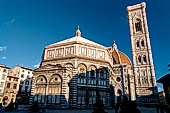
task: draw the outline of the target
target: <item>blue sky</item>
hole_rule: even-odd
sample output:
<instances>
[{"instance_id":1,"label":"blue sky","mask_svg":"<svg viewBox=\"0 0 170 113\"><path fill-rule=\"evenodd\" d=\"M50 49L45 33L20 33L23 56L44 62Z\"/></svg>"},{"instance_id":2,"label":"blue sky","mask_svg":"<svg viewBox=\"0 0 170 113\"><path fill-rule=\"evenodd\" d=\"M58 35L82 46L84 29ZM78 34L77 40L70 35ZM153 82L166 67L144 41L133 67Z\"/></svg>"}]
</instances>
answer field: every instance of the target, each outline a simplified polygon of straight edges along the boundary
<instances>
[{"instance_id":1,"label":"blue sky","mask_svg":"<svg viewBox=\"0 0 170 113\"><path fill-rule=\"evenodd\" d=\"M116 40L119 50L127 54L131 59L131 49L129 33L129 29L126 12L126 7L133 4L135 0L0 0L0 64L4 64L10 67L12 67L19 64L28 68L35 69L35 65L39 64L41 60L42 53L45 46L59 41L74 36L78 25L80 25L80 29L82 33L83 37L101 44L105 46L112 46L113 40ZM169 0L136 0L136 4L144 1L147 2L147 9L146 7L151 43L152 49L156 75L157 79L169 72L168 71L168 63L170 63L170 51L168 47L170 40L170 13Z\"/></svg>"}]
</instances>

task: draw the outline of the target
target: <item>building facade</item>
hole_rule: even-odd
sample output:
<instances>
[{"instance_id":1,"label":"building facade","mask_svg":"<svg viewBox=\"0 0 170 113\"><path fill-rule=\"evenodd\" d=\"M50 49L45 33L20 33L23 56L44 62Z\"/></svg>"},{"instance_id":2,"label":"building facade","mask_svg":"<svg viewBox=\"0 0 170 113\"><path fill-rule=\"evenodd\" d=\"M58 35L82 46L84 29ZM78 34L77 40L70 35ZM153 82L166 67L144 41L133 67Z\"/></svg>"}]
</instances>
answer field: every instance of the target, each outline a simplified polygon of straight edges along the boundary
<instances>
[{"instance_id":1,"label":"building facade","mask_svg":"<svg viewBox=\"0 0 170 113\"><path fill-rule=\"evenodd\" d=\"M3 93L4 93L5 85L8 73L9 69L10 68L4 65L0 64L0 103L2 103Z\"/></svg>"},{"instance_id":2,"label":"building facade","mask_svg":"<svg viewBox=\"0 0 170 113\"><path fill-rule=\"evenodd\" d=\"M3 96L3 102L2 102L4 106L7 106L11 101L13 102L17 102L15 101L19 102L21 98L24 102L28 101L29 99L29 95L31 88L32 77L33 75L32 70L24 67L22 67L18 65L14 67L10 69L9 68L9 72L7 76L5 88ZM26 97L24 101L22 96ZM24 95L21 95L22 94ZM27 97L27 100L26 99Z\"/></svg>"},{"instance_id":3,"label":"building facade","mask_svg":"<svg viewBox=\"0 0 170 113\"><path fill-rule=\"evenodd\" d=\"M170 79L170 74L167 74L165 75L161 78L158 80L158 82L163 84L163 87L165 95L166 103L169 107L170 109L170 81L169 83Z\"/></svg>"},{"instance_id":4,"label":"building facade","mask_svg":"<svg viewBox=\"0 0 170 113\"><path fill-rule=\"evenodd\" d=\"M120 102L123 96L127 96L131 100L136 100L142 104L155 104L157 101L157 97L154 96L159 93L157 93L156 86L154 70L150 45L148 32L141 32L141 29L145 31L149 29L147 29L145 9L145 2L137 5L128 7L128 17L130 25L130 33L134 32L133 30L140 32L134 35L138 38L133 38L131 33L131 42L132 48L133 66L128 56L119 50L115 42L113 43L112 47L106 47L102 45L89 40L81 36L79 26L74 37L52 44L45 47L44 50L40 67L34 70L34 74L32 84L30 103L31 104L36 101L42 106L60 108L92 108L96 101L97 94L99 94L102 100L105 107L109 108ZM140 18L143 23L139 23L135 24L137 27L132 28L131 12L140 10L139 11L141 15ZM141 46L145 46L142 48L136 49L136 43L133 43L138 40L136 39L141 40ZM141 60L140 65L136 64L136 58L139 54L141 56ZM139 96L143 96L146 101L139 100ZM140 81L140 87L137 83ZM139 80L136 78L140 75ZM140 27L145 24L142 28Z\"/></svg>"},{"instance_id":5,"label":"building facade","mask_svg":"<svg viewBox=\"0 0 170 113\"><path fill-rule=\"evenodd\" d=\"M159 94L160 104L164 106L168 105L165 97L165 93L166 92L163 91L159 92Z\"/></svg>"},{"instance_id":6,"label":"building facade","mask_svg":"<svg viewBox=\"0 0 170 113\"><path fill-rule=\"evenodd\" d=\"M130 33L132 52L133 66L133 70L135 83L136 95L136 99L137 103L141 104L144 103L149 105L153 105L155 102L159 102L156 80L155 75L153 60L152 55L151 46L150 41L148 28L146 14L145 7L146 9L146 3L143 2L143 3L136 5L127 7L128 18L129 24Z\"/></svg>"}]
</instances>

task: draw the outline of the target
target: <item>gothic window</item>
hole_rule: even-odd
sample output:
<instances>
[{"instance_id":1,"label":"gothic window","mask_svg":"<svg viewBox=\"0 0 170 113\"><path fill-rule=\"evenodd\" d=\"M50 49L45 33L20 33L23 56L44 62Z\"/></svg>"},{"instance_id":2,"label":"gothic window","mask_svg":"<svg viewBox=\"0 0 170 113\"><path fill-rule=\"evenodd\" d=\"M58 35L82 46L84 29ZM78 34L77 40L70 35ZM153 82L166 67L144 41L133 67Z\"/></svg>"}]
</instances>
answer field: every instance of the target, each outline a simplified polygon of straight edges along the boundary
<instances>
[{"instance_id":1,"label":"gothic window","mask_svg":"<svg viewBox=\"0 0 170 113\"><path fill-rule=\"evenodd\" d=\"M140 54L138 57L138 62L141 63L142 61Z\"/></svg>"},{"instance_id":2,"label":"gothic window","mask_svg":"<svg viewBox=\"0 0 170 113\"><path fill-rule=\"evenodd\" d=\"M136 43L137 48L141 47L140 46L139 39Z\"/></svg>"},{"instance_id":3,"label":"gothic window","mask_svg":"<svg viewBox=\"0 0 170 113\"><path fill-rule=\"evenodd\" d=\"M144 44L144 40L142 38L141 45L142 47L146 46Z\"/></svg>"},{"instance_id":4,"label":"gothic window","mask_svg":"<svg viewBox=\"0 0 170 113\"><path fill-rule=\"evenodd\" d=\"M141 20L139 19L137 19L135 25L136 32L141 32L142 30Z\"/></svg>"},{"instance_id":5,"label":"gothic window","mask_svg":"<svg viewBox=\"0 0 170 113\"><path fill-rule=\"evenodd\" d=\"M146 55L144 55L143 58L144 63L146 63L147 62Z\"/></svg>"},{"instance_id":6,"label":"gothic window","mask_svg":"<svg viewBox=\"0 0 170 113\"><path fill-rule=\"evenodd\" d=\"M25 85L29 85L29 81L27 81L26 80Z\"/></svg>"}]
</instances>

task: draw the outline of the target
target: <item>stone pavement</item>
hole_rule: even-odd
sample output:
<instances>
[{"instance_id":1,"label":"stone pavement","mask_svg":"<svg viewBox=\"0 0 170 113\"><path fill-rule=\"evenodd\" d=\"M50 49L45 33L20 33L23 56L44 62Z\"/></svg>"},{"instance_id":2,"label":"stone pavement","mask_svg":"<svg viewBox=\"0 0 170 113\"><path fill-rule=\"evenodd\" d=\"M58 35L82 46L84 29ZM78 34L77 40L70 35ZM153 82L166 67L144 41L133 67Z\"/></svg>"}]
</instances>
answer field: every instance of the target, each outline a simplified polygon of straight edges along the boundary
<instances>
[{"instance_id":1,"label":"stone pavement","mask_svg":"<svg viewBox=\"0 0 170 113\"><path fill-rule=\"evenodd\" d=\"M92 113L92 110L48 110L41 112L36 112L39 113ZM156 109L154 108L139 108L141 111L141 113L156 113ZM28 111L19 111L17 112L12 112L15 113L31 113ZM109 113L114 113L114 110L104 110L107 111ZM12 113L10 112L3 112L6 113Z\"/></svg>"}]
</instances>

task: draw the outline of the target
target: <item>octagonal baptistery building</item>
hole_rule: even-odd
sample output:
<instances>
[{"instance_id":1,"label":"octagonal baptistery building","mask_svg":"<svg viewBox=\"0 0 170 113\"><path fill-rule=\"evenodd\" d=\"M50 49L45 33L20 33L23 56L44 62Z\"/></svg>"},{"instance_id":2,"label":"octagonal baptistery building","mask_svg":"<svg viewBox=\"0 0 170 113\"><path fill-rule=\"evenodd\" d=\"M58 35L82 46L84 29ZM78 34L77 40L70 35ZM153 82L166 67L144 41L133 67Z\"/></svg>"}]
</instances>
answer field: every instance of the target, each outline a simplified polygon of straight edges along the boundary
<instances>
[{"instance_id":1,"label":"octagonal baptistery building","mask_svg":"<svg viewBox=\"0 0 170 113\"><path fill-rule=\"evenodd\" d=\"M75 108L79 109L84 108L92 108L96 101L97 96L100 96L101 100L102 100L105 107L109 108L113 107L116 103L120 101L122 96L126 96L132 100L135 100L135 93L133 76L132 71L131 62L127 56L123 52L119 51L115 42L114 42L112 47L106 47L82 37L78 26L78 29L75 36L71 38L49 45L45 47L42 57L42 60L39 68L35 69L32 84L32 89L31 94L30 103L37 101L40 106L48 107L61 108Z\"/></svg>"}]
</instances>

